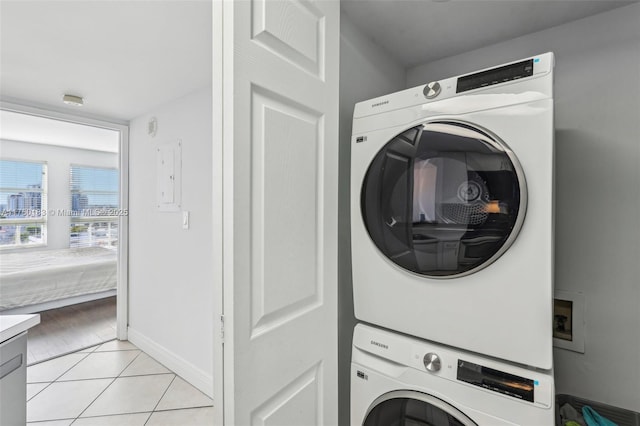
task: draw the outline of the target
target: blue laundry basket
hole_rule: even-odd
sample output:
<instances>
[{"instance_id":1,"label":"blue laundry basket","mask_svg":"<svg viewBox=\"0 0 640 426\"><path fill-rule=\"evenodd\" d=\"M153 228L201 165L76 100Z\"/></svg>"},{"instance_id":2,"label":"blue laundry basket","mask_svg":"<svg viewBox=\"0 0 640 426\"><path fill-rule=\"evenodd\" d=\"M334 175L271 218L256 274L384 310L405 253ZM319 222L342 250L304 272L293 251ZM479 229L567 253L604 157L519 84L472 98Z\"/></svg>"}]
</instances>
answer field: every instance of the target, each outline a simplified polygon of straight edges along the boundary
<instances>
[{"instance_id":1,"label":"blue laundry basket","mask_svg":"<svg viewBox=\"0 0 640 426\"><path fill-rule=\"evenodd\" d=\"M566 403L568 403L581 413L584 406L589 406L591 407L602 416L610 420L620 426L640 426L640 413L589 400L565 394L556 395L556 412ZM557 425L560 426L560 421L559 414L557 414Z\"/></svg>"}]
</instances>

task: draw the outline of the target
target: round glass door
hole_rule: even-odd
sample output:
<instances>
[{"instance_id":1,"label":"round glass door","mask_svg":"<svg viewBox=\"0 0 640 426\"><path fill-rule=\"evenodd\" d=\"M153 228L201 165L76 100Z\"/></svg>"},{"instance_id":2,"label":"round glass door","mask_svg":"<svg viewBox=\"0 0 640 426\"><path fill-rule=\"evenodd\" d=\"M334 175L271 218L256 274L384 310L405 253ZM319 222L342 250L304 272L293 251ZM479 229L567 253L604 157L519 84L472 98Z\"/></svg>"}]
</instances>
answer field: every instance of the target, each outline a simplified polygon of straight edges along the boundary
<instances>
[{"instance_id":1,"label":"round glass door","mask_svg":"<svg viewBox=\"0 0 640 426\"><path fill-rule=\"evenodd\" d=\"M396 391L382 396L375 401L364 419L363 426L471 426L477 425L459 410L441 400L426 394L406 391Z\"/></svg>"},{"instance_id":2,"label":"round glass door","mask_svg":"<svg viewBox=\"0 0 640 426\"><path fill-rule=\"evenodd\" d=\"M365 176L361 194L361 208L365 226L376 247L394 263L412 272L435 278L450 278L470 274L488 265L498 258L514 240L523 221L526 208L526 190L523 172L515 156L506 145L496 137L466 123L445 121L424 123L411 128L394 137L381 149L371 163Z\"/></svg>"}]
</instances>

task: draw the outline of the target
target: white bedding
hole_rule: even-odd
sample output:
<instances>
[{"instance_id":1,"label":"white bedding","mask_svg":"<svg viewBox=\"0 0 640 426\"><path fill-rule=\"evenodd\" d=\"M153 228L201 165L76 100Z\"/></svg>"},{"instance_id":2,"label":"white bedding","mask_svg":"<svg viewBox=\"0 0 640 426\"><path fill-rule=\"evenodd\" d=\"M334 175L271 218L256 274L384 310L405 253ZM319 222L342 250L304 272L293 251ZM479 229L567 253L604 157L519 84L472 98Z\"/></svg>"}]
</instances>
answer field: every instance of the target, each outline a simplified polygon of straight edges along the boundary
<instances>
[{"instance_id":1,"label":"white bedding","mask_svg":"<svg viewBox=\"0 0 640 426\"><path fill-rule=\"evenodd\" d=\"M25 306L82 295L100 292L116 288L117 278L116 251L111 250L100 247L65 249L58 250L24 251L0 255L0 311L7 309Z\"/></svg>"}]
</instances>

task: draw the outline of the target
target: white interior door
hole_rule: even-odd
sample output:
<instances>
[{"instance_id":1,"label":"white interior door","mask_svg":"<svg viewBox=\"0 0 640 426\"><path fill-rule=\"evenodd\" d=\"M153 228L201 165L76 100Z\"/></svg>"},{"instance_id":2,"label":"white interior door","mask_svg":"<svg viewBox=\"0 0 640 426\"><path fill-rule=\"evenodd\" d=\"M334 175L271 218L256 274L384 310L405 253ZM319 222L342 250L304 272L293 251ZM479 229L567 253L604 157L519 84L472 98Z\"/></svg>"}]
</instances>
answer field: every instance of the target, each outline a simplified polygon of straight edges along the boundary
<instances>
[{"instance_id":1,"label":"white interior door","mask_svg":"<svg viewBox=\"0 0 640 426\"><path fill-rule=\"evenodd\" d=\"M337 258L339 1L277 0L241 0L225 2L213 9L222 13L223 135L223 266L224 316L223 371L224 425L329 425L337 423Z\"/></svg>"}]
</instances>

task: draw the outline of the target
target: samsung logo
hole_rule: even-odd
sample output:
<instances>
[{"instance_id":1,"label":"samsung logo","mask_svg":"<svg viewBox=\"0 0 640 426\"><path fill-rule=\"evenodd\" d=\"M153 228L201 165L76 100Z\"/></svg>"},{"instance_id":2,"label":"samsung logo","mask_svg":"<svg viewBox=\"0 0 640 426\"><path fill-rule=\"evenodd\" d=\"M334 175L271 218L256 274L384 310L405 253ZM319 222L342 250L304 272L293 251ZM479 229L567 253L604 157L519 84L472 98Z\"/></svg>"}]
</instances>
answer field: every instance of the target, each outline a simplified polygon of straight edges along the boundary
<instances>
[{"instance_id":1,"label":"samsung logo","mask_svg":"<svg viewBox=\"0 0 640 426\"><path fill-rule=\"evenodd\" d=\"M380 347L384 349L388 349L388 345L372 340L369 342L373 345Z\"/></svg>"},{"instance_id":2,"label":"samsung logo","mask_svg":"<svg viewBox=\"0 0 640 426\"><path fill-rule=\"evenodd\" d=\"M388 104L389 102L387 99L386 101L382 101L374 104L372 104L372 108L378 107L384 105Z\"/></svg>"}]
</instances>

